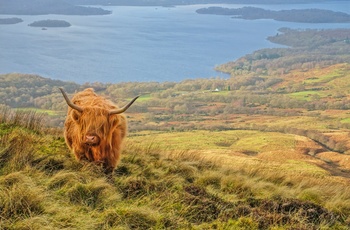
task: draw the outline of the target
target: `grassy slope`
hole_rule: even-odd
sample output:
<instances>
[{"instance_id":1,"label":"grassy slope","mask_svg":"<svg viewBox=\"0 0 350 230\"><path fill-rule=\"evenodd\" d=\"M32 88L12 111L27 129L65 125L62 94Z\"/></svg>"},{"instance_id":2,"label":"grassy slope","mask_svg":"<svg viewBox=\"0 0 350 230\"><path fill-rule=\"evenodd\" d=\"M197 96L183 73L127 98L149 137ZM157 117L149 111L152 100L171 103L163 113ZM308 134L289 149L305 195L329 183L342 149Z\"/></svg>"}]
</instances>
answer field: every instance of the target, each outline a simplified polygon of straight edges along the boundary
<instances>
[{"instance_id":1,"label":"grassy slope","mask_svg":"<svg viewBox=\"0 0 350 230\"><path fill-rule=\"evenodd\" d=\"M349 179L339 176L332 176L328 171L316 166L322 162L297 150L301 148L321 148L309 139L294 135L253 131L233 131L217 132L201 131L177 133L141 133L131 135L127 142L121 163L112 178L106 178L99 168L91 164L84 165L77 163L69 152L61 135L39 130L35 131L21 126L3 122L0 126L0 226L4 229L162 229L166 228L185 229L265 229L269 228L278 229L292 228L301 229L345 229L349 227L350 202Z\"/></svg>"}]
</instances>

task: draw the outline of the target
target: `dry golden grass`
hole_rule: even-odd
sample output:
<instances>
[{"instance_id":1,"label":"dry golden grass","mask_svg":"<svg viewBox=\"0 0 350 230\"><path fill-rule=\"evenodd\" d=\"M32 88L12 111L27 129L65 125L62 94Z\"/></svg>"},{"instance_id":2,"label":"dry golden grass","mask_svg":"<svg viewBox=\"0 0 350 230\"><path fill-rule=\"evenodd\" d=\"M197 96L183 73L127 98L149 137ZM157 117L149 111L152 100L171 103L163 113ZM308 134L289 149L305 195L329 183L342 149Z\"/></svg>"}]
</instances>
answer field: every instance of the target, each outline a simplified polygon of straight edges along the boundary
<instances>
[{"instance_id":1,"label":"dry golden grass","mask_svg":"<svg viewBox=\"0 0 350 230\"><path fill-rule=\"evenodd\" d=\"M349 191L350 178L345 175L337 174L336 170L326 166L330 163L322 158L326 155L331 155L336 159L346 159L350 157L335 152L318 154L315 156L310 155L310 152L316 152L322 148L316 143L305 137L294 135L275 133L266 133L254 131L229 131L215 132L199 131L197 132L170 133L169 135L165 133L158 133L148 134L150 139L146 136L132 137L130 141L137 142L138 137L143 144L148 145L147 140L151 143L155 140L160 143L164 143L164 138L168 136L167 143L172 146L167 151L166 156L172 159L184 159L191 158L199 161L210 162L216 166L220 166L221 170L226 170L245 175L243 180L245 184L251 182L252 190L259 191L259 187L265 188L266 185L267 191L260 191L265 197L268 193L269 197L279 196L296 197L305 200L310 200L316 203L322 204L330 208L346 212L346 205L339 206L339 197L338 192L342 198L347 197L343 204L348 204L350 197L345 191ZM213 173L205 178L198 181L204 185L210 182L217 185L220 177L218 172ZM225 148L221 145L216 148L215 141L208 141L208 134L211 134L211 139L220 140L220 137L227 137ZM200 145L195 145L196 150L185 151L192 141L203 143ZM178 134L189 143L185 145L181 142L175 143L178 139ZM228 144L230 137L231 135L233 145ZM247 154L252 152L255 152L254 156ZM194 134L198 138L193 138ZM203 146L207 147L205 150ZM262 180L263 182L256 182Z\"/></svg>"}]
</instances>

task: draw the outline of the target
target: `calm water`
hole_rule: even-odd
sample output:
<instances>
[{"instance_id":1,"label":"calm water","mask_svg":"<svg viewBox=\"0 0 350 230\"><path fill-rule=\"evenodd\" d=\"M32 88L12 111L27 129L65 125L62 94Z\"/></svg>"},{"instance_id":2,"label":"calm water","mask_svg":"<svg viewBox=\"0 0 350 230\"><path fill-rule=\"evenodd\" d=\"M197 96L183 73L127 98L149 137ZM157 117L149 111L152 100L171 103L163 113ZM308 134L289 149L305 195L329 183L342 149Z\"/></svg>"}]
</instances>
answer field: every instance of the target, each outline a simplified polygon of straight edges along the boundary
<instances>
[{"instance_id":1,"label":"calm water","mask_svg":"<svg viewBox=\"0 0 350 230\"><path fill-rule=\"evenodd\" d=\"M350 23L344 24L311 24L278 22L271 20L247 20L233 19L228 16L204 15L196 14L194 10L210 5L193 5L169 8L157 7L103 7L113 11L113 15L97 16L73 16L55 15L33 16L16 16L24 19L23 23L12 25L0 25L0 73L18 72L23 73L32 73L55 79L74 81L79 83L90 82L109 82L114 83L128 81L180 81L187 78L207 78L221 75L213 70L215 66L238 58L259 49L278 46L267 41L266 37L277 33L278 28L282 27L299 28L350 28ZM254 5L262 8L275 10L284 9L320 8L350 13L350 3L343 1L334 3L287 5ZM43 30L27 26L31 22L44 19L57 19L69 21L73 25L68 28L50 28ZM244 5L221 5L228 7L241 7ZM13 17L8 15L0 15L0 18Z\"/></svg>"}]
</instances>

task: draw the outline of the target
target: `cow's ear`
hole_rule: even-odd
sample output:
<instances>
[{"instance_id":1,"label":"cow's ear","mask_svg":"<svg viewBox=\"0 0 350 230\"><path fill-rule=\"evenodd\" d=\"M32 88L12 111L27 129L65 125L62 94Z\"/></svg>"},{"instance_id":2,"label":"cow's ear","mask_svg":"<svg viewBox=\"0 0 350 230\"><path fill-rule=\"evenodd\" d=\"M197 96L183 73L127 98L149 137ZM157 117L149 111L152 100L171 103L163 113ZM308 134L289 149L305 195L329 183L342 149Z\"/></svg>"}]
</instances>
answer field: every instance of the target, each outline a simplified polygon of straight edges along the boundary
<instances>
[{"instance_id":1,"label":"cow's ear","mask_svg":"<svg viewBox=\"0 0 350 230\"><path fill-rule=\"evenodd\" d=\"M119 133L123 139L126 136L127 128L126 118L122 115L110 115L109 120L112 130L120 130L116 133Z\"/></svg>"},{"instance_id":2,"label":"cow's ear","mask_svg":"<svg viewBox=\"0 0 350 230\"><path fill-rule=\"evenodd\" d=\"M116 127L118 124L118 115L112 114L114 115L109 115L109 122L112 127Z\"/></svg>"},{"instance_id":3,"label":"cow's ear","mask_svg":"<svg viewBox=\"0 0 350 230\"><path fill-rule=\"evenodd\" d=\"M110 115L109 117L109 121L113 128L114 127L126 126L126 119L123 115L119 115L113 114L115 115Z\"/></svg>"},{"instance_id":4,"label":"cow's ear","mask_svg":"<svg viewBox=\"0 0 350 230\"><path fill-rule=\"evenodd\" d=\"M81 113L79 111L73 110L71 115L72 119L76 122L78 121L81 115Z\"/></svg>"}]
</instances>

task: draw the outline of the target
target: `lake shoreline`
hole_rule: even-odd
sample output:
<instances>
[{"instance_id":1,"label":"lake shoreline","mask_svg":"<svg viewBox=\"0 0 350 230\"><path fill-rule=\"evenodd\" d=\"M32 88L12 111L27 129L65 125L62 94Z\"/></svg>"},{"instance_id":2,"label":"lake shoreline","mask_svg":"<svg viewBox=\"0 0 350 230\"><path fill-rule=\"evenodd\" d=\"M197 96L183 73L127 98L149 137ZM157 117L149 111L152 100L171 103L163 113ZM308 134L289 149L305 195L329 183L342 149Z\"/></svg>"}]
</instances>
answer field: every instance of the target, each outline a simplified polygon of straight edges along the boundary
<instances>
[{"instance_id":1,"label":"lake shoreline","mask_svg":"<svg viewBox=\"0 0 350 230\"><path fill-rule=\"evenodd\" d=\"M285 46L269 42L266 38L277 34L279 29L283 27L303 29L327 29L339 27L350 28L350 24L319 24L279 22L272 20L253 20L233 19L229 16L198 14L194 11L204 6L192 5L172 8L142 7L105 7L113 14L100 16L72 16L50 15L51 20L64 20L70 23L72 27L61 27L44 30L40 30L26 26L34 21L46 20L48 16L21 16L24 22L7 26L1 26L3 31L0 35L2 55L0 66L1 73L29 73L65 81L74 81L81 84L88 82L116 83L121 82L180 82L185 79L212 78L228 78L229 76L216 71L215 67L238 59L259 49L283 47ZM271 10L288 8L288 5L280 6L269 6ZM341 10L345 6L337 5L332 5L332 10ZM320 3L317 7L330 7ZM309 7L304 5L296 6L300 8Z\"/></svg>"}]
</instances>

